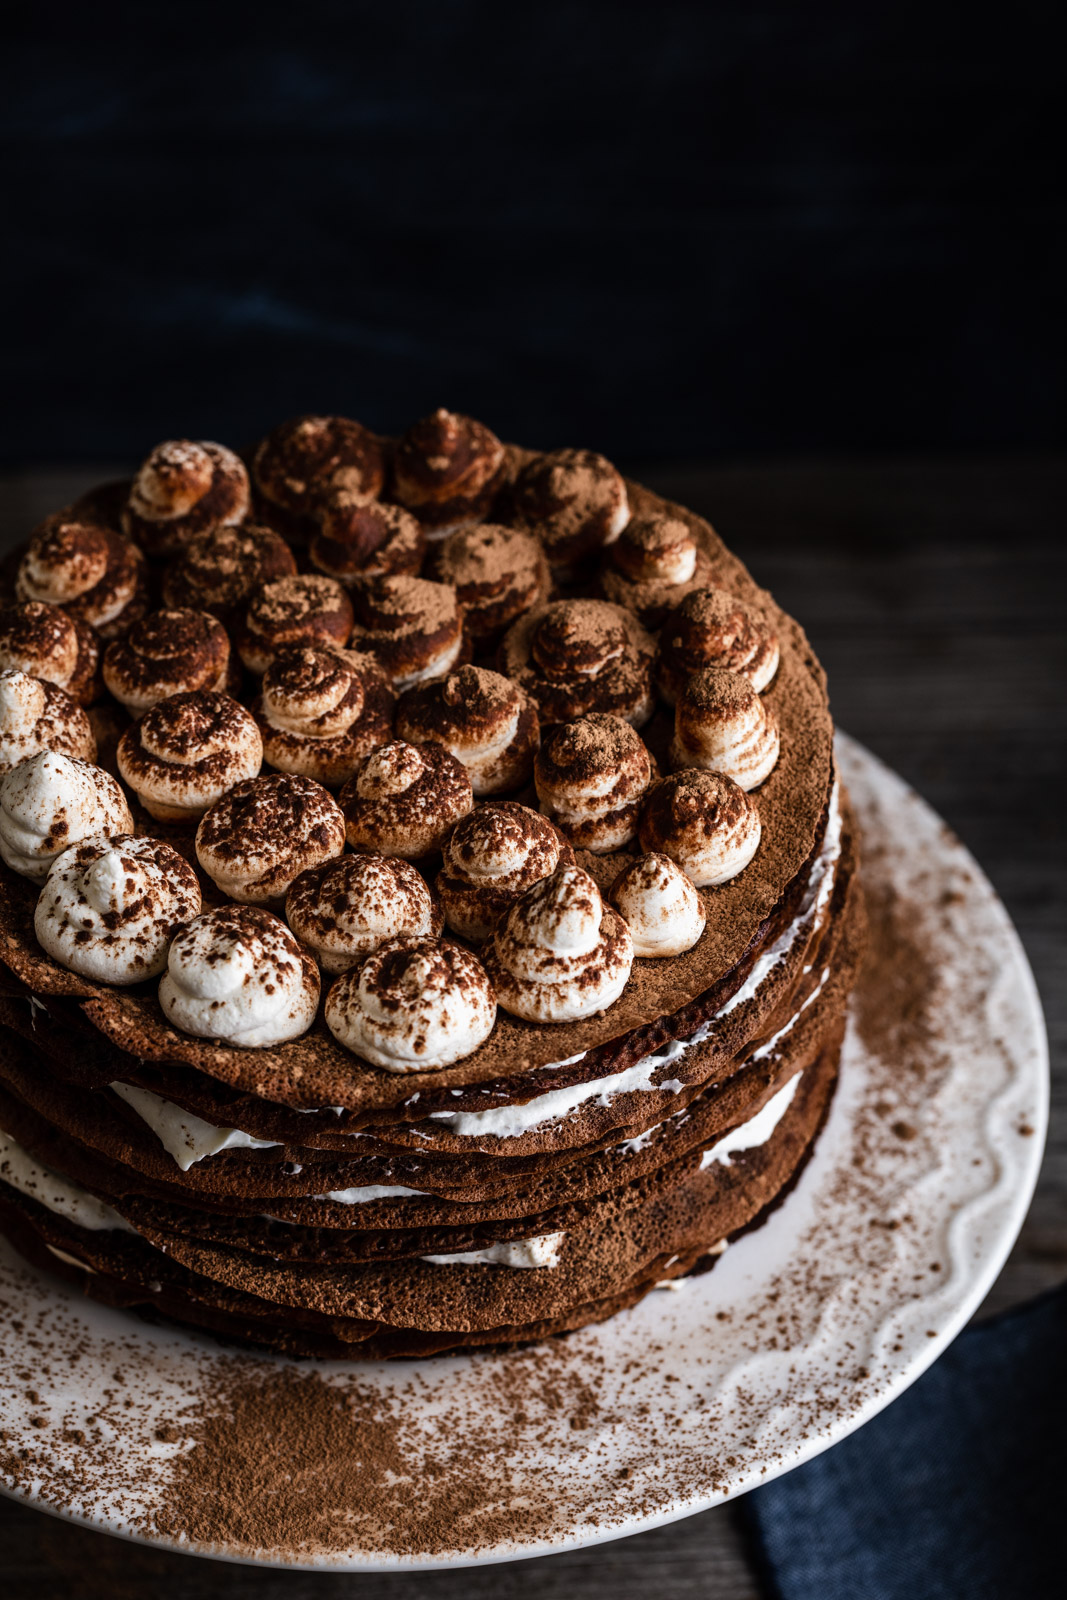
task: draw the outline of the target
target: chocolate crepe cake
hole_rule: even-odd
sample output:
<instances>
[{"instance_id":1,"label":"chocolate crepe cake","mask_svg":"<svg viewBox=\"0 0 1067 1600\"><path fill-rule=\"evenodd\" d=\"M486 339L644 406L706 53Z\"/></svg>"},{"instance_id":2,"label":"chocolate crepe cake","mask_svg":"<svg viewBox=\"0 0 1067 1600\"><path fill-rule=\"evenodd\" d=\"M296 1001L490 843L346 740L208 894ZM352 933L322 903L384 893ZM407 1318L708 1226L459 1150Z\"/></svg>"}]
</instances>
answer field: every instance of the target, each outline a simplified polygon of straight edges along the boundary
<instances>
[{"instance_id":1,"label":"chocolate crepe cake","mask_svg":"<svg viewBox=\"0 0 1067 1600\"><path fill-rule=\"evenodd\" d=\"M103 486L33 530L0 615L0 1228L26 1256L108 1303L289 1353L341 1357L411 1356L537 1339L607 1317L660 1285L707 1266L784 1197L810 1152L834 1091L847 1002L863 944L863 917L848 804L835 773L824 675L805 637L700 518L629 481L592 451L529 452L501 444L484 424L440 410L391 441L345 418L302 417L277 428L246 458L209 442L158 445L129 484Z\"/></svg>"}]
</instances>

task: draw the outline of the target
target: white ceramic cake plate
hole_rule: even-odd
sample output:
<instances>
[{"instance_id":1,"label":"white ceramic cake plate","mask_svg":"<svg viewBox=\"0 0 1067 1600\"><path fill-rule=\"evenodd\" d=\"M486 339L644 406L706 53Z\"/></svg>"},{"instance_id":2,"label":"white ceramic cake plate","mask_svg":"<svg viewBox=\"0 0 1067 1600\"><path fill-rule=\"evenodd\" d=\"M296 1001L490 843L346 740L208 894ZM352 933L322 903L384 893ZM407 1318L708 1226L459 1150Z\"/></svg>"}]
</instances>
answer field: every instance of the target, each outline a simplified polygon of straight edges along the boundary
<instances>
[{"instance_id":1,"label":"white ceramic cake plate","mask_svg":"<svg viewBox=\"0 0 1067 1600\"><path fill-rule=\"evenodd\" d=\"M261 1381L287 1362L223 1350L210 1339L157 1330L86 1300L57 1280L32 1271L0 1240L0 1436L24 1468L2 1487L45 1510L120 1536L235 1561L353 1571L440 1567L534 1556L617 1538L711 1507L809 1459L868 1421L931 1365L982 1301L1017 1237L1037 1179L1047 1117L1047 1050L1040 1006L1029 967L1008 916L974 861L925 803L871 755L842 735L839 762L862 828L865 879L877 921L894 902L902 958L900 1036L882 1046L855 1006L831 1115L796 1189L763 1227L731 1246L711 1273L650 1296L631 1312L539 1349L419 1363L317 1365L323 1380L375 1400L402 1421L412 1500L444 1495L446 1533L416 1554L378 1539L328 1553L197 1543L151 1531L179 1452L204 1446L162 1442L155 1432L239 1363ZM105 1419L110 1467L106 1484L81 1456L73 1429L88 1418ZM466 1453L478 1459L477 1481L456 1486ZM129 1405L115 1401L116 1368ZM926 993L928 1027L914 1013Z\"/></svg>"}]
</instances>

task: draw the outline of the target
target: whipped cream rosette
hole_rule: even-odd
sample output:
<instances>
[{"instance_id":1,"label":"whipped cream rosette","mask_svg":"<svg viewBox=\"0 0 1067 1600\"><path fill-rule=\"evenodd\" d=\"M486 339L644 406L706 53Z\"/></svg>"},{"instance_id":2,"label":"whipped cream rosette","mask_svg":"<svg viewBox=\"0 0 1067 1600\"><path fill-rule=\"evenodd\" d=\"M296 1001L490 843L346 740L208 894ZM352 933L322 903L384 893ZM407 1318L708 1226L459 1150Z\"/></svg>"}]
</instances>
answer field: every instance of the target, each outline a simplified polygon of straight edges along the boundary
<instances>
[{"instance_id":1,"label":"whipped cream rosette","mask_svg":"<svg viewBox=\"0 0 1067 1600\"><path fill-rule=\"evenodd\" d=\"M166 608L208 611L222 618L236 613L264 583L296 574L296 561L288 545L275 530L257 524L245 523L234 527L211 527L194 536L178 558L173 559L162 575L162 598Z\"/></svg>"},{"instance_id":2,"label":"whipped cream rosette","mask_svg":"<svg viewBox=\"0 0 1067 1600\"><path fill-rule=\"evenodd\" d=\"M150 815L161 821L194 822L234 785L257 776L263 760L262 740L254 718L242 705L223 693L201 691L173 695L155 705L119 738L116 757L120 774Z\"/></svg>"},{"instance_id":3,"label":"whipped cream rosette","mask_svg":"<svg viewBox=\"0 0 1067 1600\"><path fill-rule=\"evenodd\" d=\"M150 613L138 621L122 638L111 642L105 650L102 665L103 679L109 691L135 717L170 695L200 691L225 691L232 678L230 641L224 626L208 612L183 609L168 609Z\"/></svg>"},{"instance_id":4,"label":"whipped cream rosette","mask_svg":"<svg viewBox=\"0 0 1067 1600\"><path fill-rule=\"evenodd\" d=\"M395 739L372 752L338 797L344 812L348 842L356 849L418 860L440 849L451 827L473 808L473 793L467 769L446 749L435 743L416 745Z\"/></svg>"},{"instance_id":5,"label":"whipped cream rosette","mask_svg":"<svg viewBox=\"0 0 1067 1600\"><path fill-rule=\"evenodd\" d=\"M568 573L617 539L631 517L625 482L617 470L604 456L589 450L562 449L533 458L518 475L513 492L514 514L523 527L537 531L552 567Z\"/></svg>"},{"instance_id":6,"label":"whipped cream rosette","mask_svg":"<svg viewBox=\"0 0 1067 1600\"><path fill-rule=\"evenodd\" d=\"M320 573L281 577L264 584L254 592L235 630L235 639L242 660L250 672L262 675L278 652L286 647L317 644L340 647L346 646L352 631L353 616L351 603L344 587L334 579Z\"/></svg>"},{"instance_id":7,"label":"whipped cream rosette","mask_svg":"<svg viewBox=\"0 0 1067 1600\"><path fill-rule=\"evenodd\" d=\"M316 569L342 582L350 583L361 577L418 574L426 551L426 535L417 518L402 507L376 501L368 503L359 491L340 488L331 492L319 505L316 514L316 529L309 542L308 555Z\"/></svg>"},{"instance_id":8,"label":"whipped cream rosette","mask_svg":"<svg viewBox=\"0 0 1067 1600\"><path fill-rule=\"evenodd\" d=\"M512 907L492 935L485 962L501 1006L518 1016L533 1022L568 1022L605 1010L619 998L630 975L634 955L632 939L624 920L603 902L594 878L576 866L564 865L526 892Z\"/></svg>"},{"instance_id":9,"label":"whipped cream rosette","mask_svg":"<svg viewBox=\"0 0 1067 1600\"><path fill-rule=\"evenodd\" d=\"M539 719L535 703L522 689L494 671L465 665L444 678L406 691L397 705L396 732L406 741L417 744L438 743L448 750L466 769L477 799L520 789L531 777L539 736Z\"/></svg>"},{"instance_id":10,"label":"whipped cream rosette","mask_svg":"<svg viewBox=\"0 0 1067 1600\"><path fill-rule=\"evenodd\" d=\"M507 633L498 653L497 669L523 687L538 704L543 727L597 713L613 714L641 728L653 712L652 667L656 652L655 642L629 610L603 601L572 599L551 602L527 612Z\"/></svg>"},{"instance_id":11,"label":"whipped cream rosette","mask_svg":"<svg viewBox=\"0 0 1067 1600\"><path fill-rule=\"evenodd\" d=\"M325 1018L331 1031L348 1049L376 1066L392 1072L420 1072L445 1067L471 1054L490 1036L496 1018L496 999L483 967L471 953L449 942L429 939L393 939L337 980L326 997Z\"/></svg>"},{"instance_id":12,"label":"whipped cream rosette","mask_svg":"<svg viewBox=\"0 0 1067 1600\"><path fill-rule=\"evenodd\" d=\"M675 708L675 734L670 747L671 764L676 768L702 768L729 776L745 791L755 789L767 779L777 763L781 740L775 716L747 679L728 669L707 668L689 677Z\"/></svg>"},{"instance_id":13,"label":"whipped cream rosette","mask_svg":"<svg viewBox=\"0 0 1067 1600\"><path fill-rule=\"evenodd\" d=\"M474 419L440 408L412 425L399 440L394 457L392 496L418 517L431 539L441 539L458 527L485 519L507 473L507 452L492 430Z\"/></svg>"},{"instance_id":14,"label":"whipped cream rosette","mask_svg":"<svg viewBox=\"0 0 1067 1600\"><path fill-rule=\"evenodd\" d=\"M317 1011L321 983L315 964L281 920L261 908L246 905L229 905L199 915L180 932L170 947L166 971L159 984L159 1003L169 1021L183 1032L245 1048L267 1048L297 1037L308 1030Z\"/></svg>"},{"instance_id":15,"label":"whipped cream rosette","mask_svg":"<svg viewBox=\"0 0 1067 1600\"><path fill-rule=\"evenodd\" d=\"M448 585L408 575L390 574L363 578L353 585L351 593L355 616L352 646L374 655L398 692L448 672L460 661L464 647L463 620L454 589Z\"/></svg>"},{"instance_id":16,"label":"whipped cream rosette","mask_svg":"<svg viewBox=\"0 0 1067 1600\"><path fill-rule=\"evenodd\" d=\"M0 670L17 670L63 689L80 705L89 705L99 694L98 672L100 660L100 644L91 626L72 617L58 605L40 601L24 601L0 609Z\"/></svg>"},{"instance_id":17,"label":"whipped cream rosette","mask_svg":"<svg viewBox=\"0 0 1067 1600\"><path fill-rule=\"evenodd\" d=\"M51 750L90 762L95 761L98 747L86 712L62 689L17 670L0 671L0 772L5 772L42 751Z\"/></svg>"},{"instance_id":18,"label":"whipped cream rosette","mask_svg":"<svg viewBox=\"0 0 1067 1600\"><path fill-rule=\"evenodd\" d=\"M609 901L625 920L630 931L636 957L665 958L685 953L697 943L706 925L706 912L701 897L682 868L666 855L649 853L622 871L614 881L609 892Z\"/></svg>"},{"instance_id":19,"label":"whipped cream rosette","mask_svg":"<svg viewBox=\"0 0 1067 1600\"><path fill-rule=\"evenodd\" d=\"M524 893L563 864L574 864L574 851L557 827L542 815L514 802L500 801L479 806L454 826L443 847L443 866L435 881L450 929L474 943L484 942L507 909Z\"/></svg>"},{"instance_id":20,"label":"whipped cream rosette","mask_svg":"<svg viewBox=\"0 0 1067 1600\"><path fill-rule=\"evenodd\" d=\"M677 605L689 591L710 584L713 569L710 560L687 523L676 516L633 517L610 549L608 559L600 575L600 586L605 598L632 610L644 626L650 629L658 628L671 608Z\"/></svg>"},{"instance_id":21,"label":"whipped cream rosette","mask_svg":"<svg viewBox=\"0 0 1067 1600\"><path fill-rule=\"evenodd\" d=\"M457 530L435 548L432 573L439 581L452 585L463 609L465 629L480 650L489 647L512 622L532 607L546 601L551 590L551 577L543 546L534 533L493 524L479 524Z\"/></svg>"},{"instance_id":22,"label":"whipped cream rosette","mask_svg":"<svg viewBox=\"0 0 1067 1600\"><path fill-rule=\"evenodd\" d=\"M698 887L720 885L736 877L751 862L761 840L761 822L758 809L745 791L726 774L688 768L660 780L651 789L641 818L640 841L646 851L663 854L675 862Z\"/></svg>"},{"instance_id":23,"label":"whipped cream rosette","mask_svg":"<svg viewBox=\"0 0 1067 1600\"><path fill-rule=\"evenodd\" d=\"M56 857L81 840L97 834L113 835L133 833L133 821L126 798L115 779L92 763L47 750L23 762L5 774L0 784L0 855L16 872L42 883Z\"/></svg>"},{"instance_id":24,"label":"whipped cream rosette","mask_svg":"<svg viewBox=\"0 0 1067 1600\"><path fill-rule=\"evenodd\" d=\"M375 501L383 486L386 467L380 441L368 429L355 420L339 416L305 415L291 419L272 430L259 444L253 457L252 474L257 497L267 520L277 521L286 533L302 542L314 528L321 505L333 492L342 491L355 503L366 504Z\"/></svg>"},{"instance_id":25,"label":"whipped cream rosette","mask_svg":"<svg viewBox=\"0 0 1067 1600\"><path fill-rule=\"evenodd\" d=\"M300 873L342 854L345 842L345 820L338 804L323 786L308 777L269 774L237 783L205 812L196 831L196 852L200 865L222 892L242 904L265 905L281 902Z\"/></svg>"},{"instance_id":26,"label":"whipped cream rosette","mask_svg":"<svg viewBox=\"0 0 1067 1600\"><path fill-rule=\"evenodd\" d=\"M86 838L58 856L50 869L35 910L34 929L41 947L65 967L91 980L123 986L139 983L158 974L166 963L168 948L177 931L200 911L201 897L195 872L178 852L162 841L121 834Z\"/></svg>"},{"instance_id":27,"label":"whipped cream rosette","mask_svg":"<svg viewBox=\"0 0 1067 1600\"><path fill-rule=\"evenodd\" d=\"M330 788L340 787L352 777L368 754L391 738L395 694L373 656L321 644L287 647L278 653L265 671L254 709L263 741L264 760L279 771L310 777Z\"/></svg>"},{"instance_id":28,"label":"whipped cream rosette","mask_svg":"<svg viewBox=\"0 0 1067 1600\"><path fill-rule=\"evenodd\" d=\"M124 532L154 558L174 556L203 530L242 523L249 511L249 482L244 464L233 451L213 441L167 440L155 447L142 464L134 480L122 518Z\"/></svg>"},{"instance_id":29,"label":"whipped cream rosette","mask_svg":"<svg viewBox=\"0 0 1067 1600\"><path fill-rule=\"evenodd\" d=\"M315 956L325 973L343 972L393 937L437 939L444 925L443 909L425 879L411 863L401 858L367 854L347 854L305 872L292 884L285 901L286 918L297 937Z\"/></svg>"},{"instance_id":30,"label":"whipped cream rosette","mask_svg":"<svg viewBox=\"0 0 1067 1600\"><path fill-rule=\"evenodd\" d=\"M95 629L104 640L118 637L148 609L147 567L143 556L137 546L109 528L57 513L35 528L15 579L18 600L50 603L62 607L72 618Z\"/></svg>"},{"instance_id":31,"label":"whipped cream rosette","mask_svg":"<svg viewBox=\"0 0 1067 1600\"><path fill-rule=\"evenodd\" d=\"M643 741L630 724L617 716L594 714L555 729L539 749L533 770L540 809L557 824L575 846L600 855L622 849L636 837L640 810L645 794L659 771Z\"/></svg>"},{"instance_id":32,"label":"whipped cream rosette","mask_svg":"<svg viewBox=\"0 0 1067 1600\"><path fill-rule=\"evenodd\" d=\"M656 685L667 702L676 702L693 674L707 668L722 668L743 676L759 694L775 677L781 655L777 631L763 612L722 589L703 587L689 593L663 618Z\"/></svg>"}]
</instances>

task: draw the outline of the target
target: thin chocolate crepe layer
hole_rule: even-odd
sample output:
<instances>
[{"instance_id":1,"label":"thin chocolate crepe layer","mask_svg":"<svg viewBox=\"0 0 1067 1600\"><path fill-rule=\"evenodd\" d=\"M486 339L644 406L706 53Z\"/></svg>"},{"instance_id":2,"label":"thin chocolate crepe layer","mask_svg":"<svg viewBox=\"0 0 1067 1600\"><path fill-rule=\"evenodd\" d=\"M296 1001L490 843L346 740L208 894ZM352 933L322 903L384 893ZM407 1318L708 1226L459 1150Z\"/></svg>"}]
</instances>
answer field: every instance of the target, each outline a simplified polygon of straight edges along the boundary
<instances>
[{"instance_id":1,"label":"thin chocolate crepe layer","mask_svg":"<svg viewBox=\"0 0 1067 1600\"><path fill-rule=\"evenodd\" d=\"M561 1025L530 1025L501 1013L491 1036L471 1057L432 1073L395 1075L367 1067L336 1043L321 1024L303 1037L276 1048L252 1051L221 1047L175 1032L166 1023L152 992L122 991L80 979L43 956L32 935L32 911L24 881L0 872L0 959L24 988L43 996L66 996L81 1001L86 1017L118 1048L149 1062L184 1063L234 1088L301 1109L342 1104L355 1118L399 1112L412 1094L437 1095L452 1088L515 1080L521 1073L607 1045L664 1016L673 1016L739 970L816 846L830 789L832 728L822 671L802 630L755 583L706 522L635 485L628 485L634 515L668 514L685 521L710 559L714 581L770 615L781 639L781 665L764 699L779 721L782 744L779 762L756 796L764 833L755 858L738 878L707 892L708 923L700 942L687 954L657 962L638 962L624 995L602 1015ZM588 1055L580 1070L595 1076L596 1058Z\"/></svg>"},{"instance_id":2,"label":"thin chocolate crepe layer","mask_svg":"<svg viewBox=\"0 0 1067 1600\"><path fill-rule=\"evenodd\" d=\"M407 1261L352 1268L321 1266L299 1268L253 1260L242 1252L208 1247L173 1235L157 1234L166 1256L133 1234L79 1229L0 1182L0 1223L23 1253L82 1282L89 1295L291 1353L378 1358L514 1343L544 1337L612 1315L657 1284L690 1270L712 1244L744 1230L766 1211L793 1178L821 1124L835 1081L842 1023L801 1079L789 1108L766 1144L735 1156L730 1167L713 1164L701 1171L699 1153L693 1152L691 1171L670 1190L650 1195L638 1183L614 1204L610 1227L600 1215L565 1238L556 1269L537 1271ZM41 1248L49 1245L92 1270L80 1271Z\"/></svg>"},{"instance_id":3,"label":"thin chocolate crepe layer","mask_svg":"<svg viewBox=\"0 0 1067 1600\"><path fill-rule=\"evenodd\" d=\"M606 1319L642 1298L658 1281L654 1276L632 1286L628 1292L590 1306L577 1307L566 1317L527 1326L464 1336L387 1330L365 1323L291 1311L289 1327L278 1326L276 1307L269 1301L232 1291L164 1259L158 1276L149 1276L159 1258L131 1260L129 1251L117 1263L110 1257L108 1267L77 1266L66 1258L72 1249L80 1249L88 1264L88 1253L60 1220L0 1184L0 1229L29 1262L79 1285L89 1297L119 1309L136 1311L147 1321L165 1325L174 1323L194 1331L209 1331L224 1340L289 1356L346 1360L370 1360L423 1357L537 1341ZM671 1276L679 1276L701 1265L701 1252L671 1262ZM705 1257L709 1267L718 1258Z\"/></svg>"}]
</instances>

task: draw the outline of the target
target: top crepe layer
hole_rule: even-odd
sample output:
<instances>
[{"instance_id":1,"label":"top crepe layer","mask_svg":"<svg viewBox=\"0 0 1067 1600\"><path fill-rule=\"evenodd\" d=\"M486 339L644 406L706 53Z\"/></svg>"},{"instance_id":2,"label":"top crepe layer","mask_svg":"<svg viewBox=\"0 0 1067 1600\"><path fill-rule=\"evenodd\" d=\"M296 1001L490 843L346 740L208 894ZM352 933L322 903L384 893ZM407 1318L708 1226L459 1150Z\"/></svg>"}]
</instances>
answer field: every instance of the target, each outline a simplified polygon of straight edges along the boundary
<instances>
[{"instance_id":1,"label":"top crepe layer","mask_svg":"<svg viewBox=\"0 0 1067 1600\"><path fill-rule=\"evenodd\" d=\"M259 1050L235 1049L179 1033L167 1024L153 992L124 992L79 978L44 955L32 935L33 888L4 868L0 915L0 957L22 986L44 996L66 996L81 1002L86 1017L114 1046L145 1061L188 1065L235 1089L300 1109L339 1105L359 1114L396 1113L417 1094L425 1100L443 1091L510 1080L519 1099L530 1093L522 1075L542 1066L594 1050L678 1010L719 984L725 999L736 985L728 977L762 935L765 924L815 848L832 781L832 726L823 671L802 629L754 580L706 521L635 483L626 484L634 516L665 515L683 520L710 561L710 582L765 611L780 635L781 661L775 680L763 695L781 729L781 755L773 772L754 795L762 823L762 841L754 860L736 880L704 892L708 913L706 931L692 950L667 960L637 960L623 996L603 1014L561 1025L530 1024L500 1012L491 1037L473 1054L445 1069L395 1076L358 1059L335 1041L320 1018L306 1035L277 1047ZM618 855L581 861L606 885L628 858ZM157 824L143 831L167 834ZM655 742L655 723L645 736Z\"/></svg>"}]
</instances>

